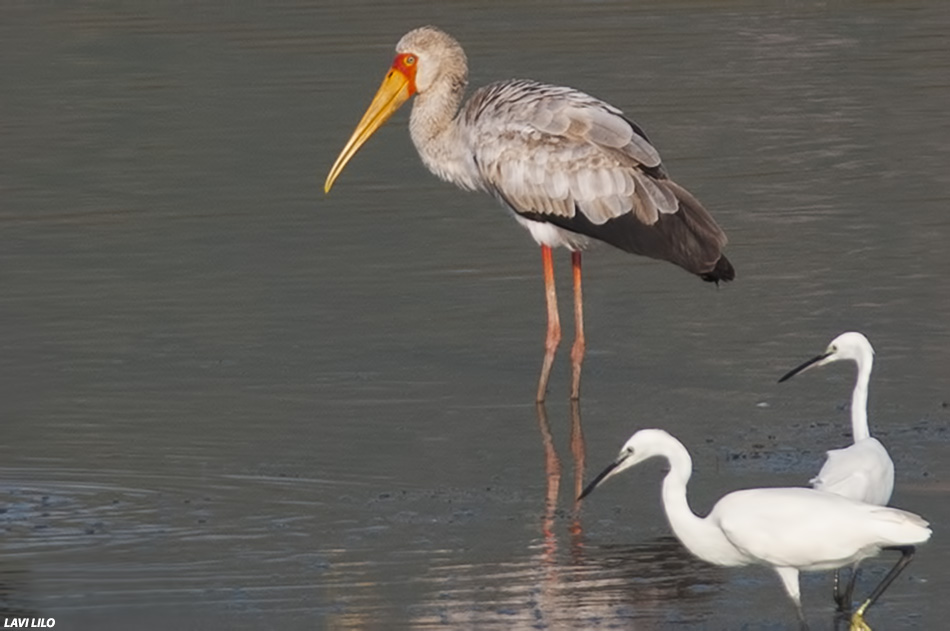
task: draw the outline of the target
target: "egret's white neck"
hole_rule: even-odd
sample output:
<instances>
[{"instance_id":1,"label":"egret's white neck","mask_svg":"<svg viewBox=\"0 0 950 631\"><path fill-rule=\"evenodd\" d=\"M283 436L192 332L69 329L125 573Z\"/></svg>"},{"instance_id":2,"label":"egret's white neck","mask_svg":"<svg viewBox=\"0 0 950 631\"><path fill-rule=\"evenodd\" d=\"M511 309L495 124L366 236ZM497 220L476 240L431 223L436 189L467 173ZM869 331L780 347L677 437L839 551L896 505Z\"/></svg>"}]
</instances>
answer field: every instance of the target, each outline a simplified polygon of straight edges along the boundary
<instances>
[{"instance_id":1,"label":"egret's white neck","mask_svg":"<svg viewBox=\"0 0 950 631\"><path fill-rule=\"evenodd\" d=\"M852 394L851 413L853 439L856 442L870 437L867 415L867 405L869 382L873 364L873 355L869 352L862 353L856 361L858 370L855 387Z\"/></svg>"},{"instance_id":2,"label":"egret's white neck","mask_svg":"<svg viewBox=\"0 0 950 631\"><path fill-rule=\"evenodd\" d=\"M444 180L470 190L477 188L477 171L466 138L462 132L457 115L467 81L465 72L442 77L426 90L416 95L410 118L410 136L425 166L434 174Z\"/></svg>"},{"instance_id":3,"label":"egret's white neck","mask_svg":"<svg viewBox=\"0 0 950 631\"><path fill-rule=\"evenodd\" d=\"M684 446L677 441L664 446L664 456L668 459L671 468L662 483L662 498L665 511L672 530L685 547L698 557L712 563L727 565L740 564L735 547L725 539L721 529L693 513L688 503L687 494L687 485L692 473L692 463L690 455Z\"/></svg>"}]
</instances>

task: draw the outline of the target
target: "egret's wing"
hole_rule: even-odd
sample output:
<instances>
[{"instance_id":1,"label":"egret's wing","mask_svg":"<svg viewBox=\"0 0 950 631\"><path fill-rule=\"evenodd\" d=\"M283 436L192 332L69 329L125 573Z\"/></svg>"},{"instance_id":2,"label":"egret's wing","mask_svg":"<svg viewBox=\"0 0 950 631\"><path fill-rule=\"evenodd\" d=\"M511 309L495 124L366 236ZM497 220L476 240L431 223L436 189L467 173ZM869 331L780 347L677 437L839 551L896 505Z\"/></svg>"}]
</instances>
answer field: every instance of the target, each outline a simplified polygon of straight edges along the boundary
<instances>
[{"instance_id":1,"label":"egret's wing","mask_svg":"<svg viewBox=\"0 0 950 631\"><path fill-rule=\"evenodd\" d=\"M893 490L894 478L894 468L893 463L886 450L880 442L873 438L867 438L843 449L827 451L827 459L817 476L809 481L814 488L871 504L886 505L890 499Z\"/></svg>"},{"instance_id":2,"label":"egret's wing","mask_svg":"<svg viewBox=\"0 0 950 631\"><path fill-rule=\"evenodd\" d=\"M804 568L820 563L834 567L834 560L849 560L871 541L861 528L854 528L854 503L833 495L803 488L769 488L740 491L725 495L716 505L710 515L718 524L729 541L744 553L769 565Z\"/></svg>"},{"instance_id":3,"label":"egret's wing","mask_svg":"<svg viewBox=\"0 0 950 631\"><path fill-rule=\"evenodd\" d=\"M932 533L928 522L920 516L913 513L892 507L880 506L871 506L867 509L870 517L866 523L873 526L876 535L883 541L883 545L915 545L928 541ZM869 506L863 503L862 506Z\"/></svg>"}]
</instances>

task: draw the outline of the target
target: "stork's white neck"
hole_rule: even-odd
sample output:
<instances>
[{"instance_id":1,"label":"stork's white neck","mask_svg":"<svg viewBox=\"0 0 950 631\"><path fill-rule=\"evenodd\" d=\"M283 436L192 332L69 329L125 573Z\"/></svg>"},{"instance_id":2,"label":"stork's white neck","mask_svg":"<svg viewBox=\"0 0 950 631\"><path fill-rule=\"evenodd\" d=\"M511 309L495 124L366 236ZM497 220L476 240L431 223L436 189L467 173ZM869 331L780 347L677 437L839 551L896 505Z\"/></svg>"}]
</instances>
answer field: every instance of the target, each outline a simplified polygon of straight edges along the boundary
<instances>
[{"instance_id":1,"label":"stork's white neck","mask_svg":"<svg viewBox=\"0 0 950 631\"><path fill-rule=\"evenodd\" d=\"M458 113L459 108L467 81L465 73L457 73L442 77L425 91L416 96L410 118L410 136L425 166L434 174L444 180L469 190L478 188L478 175L468 138Z\"/></svg>"}]
</instances>

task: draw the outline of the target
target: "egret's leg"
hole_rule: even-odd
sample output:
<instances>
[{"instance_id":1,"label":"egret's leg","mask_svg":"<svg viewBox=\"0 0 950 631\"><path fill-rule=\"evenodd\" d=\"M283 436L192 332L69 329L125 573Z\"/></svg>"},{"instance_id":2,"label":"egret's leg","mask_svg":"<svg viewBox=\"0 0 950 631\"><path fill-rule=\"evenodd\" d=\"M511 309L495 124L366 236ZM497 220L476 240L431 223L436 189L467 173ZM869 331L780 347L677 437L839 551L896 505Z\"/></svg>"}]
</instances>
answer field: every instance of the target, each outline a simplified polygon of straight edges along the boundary
<instances>
[{"instance_id":1,"label":"egret's leg","mask_svg":"<svg viewBox=\"0 0 950 631\"><path fill-rule=\"evenodd\" d=\"M838 611L844 611L844 600L843 596L840 592L840 569L835 569L833 576L833 598L836 602Z\"/></svg>"},{"instance_id":2,"label":"egret's leg","mask_svg":"<svg viewBox=\"0 0 950 631\"><path fill-rule=\"evenodd\" d=\"M846 587L843 593L840 590L840 570L835 570L834 577L834 599L837 605L838 612L849 612L852 607L854 589L859 571L857 562L853 567Z\"/></svg>"},{"instance_id":3,"label":"egret's leg","mask_svg":"<svg viewBox=\"0 0 950 631\"><path fill-rule=\"evenodd\" d=\"M809 629L807 622L804 616L801 604L799 581L799 573L798 569L791 567L774 567L779 576L789 596L792 600L795 606L801 629L805 631Z\"/></svg>"},{"instance_id":4,"label":"egret's leg","mask_svg":"<svg viewBox=\"0 0 950 631\"><path fill-rule=\"evenodd\" d=\"M556 350L561 337L556 291L554 279L553 260L551 248L545 245L541 245L548 321L545 345L545 354L538 386L536 401L543 402L546 395L548 381Z\"/></svg>"},{"instance_id":5,"label":"egret's leg","mask_svg":"<svg viewBox=\"0 0 950 631\"><path fill-rule=\"evenodd\" d=\"M915 552L915 546L895 546L884 549L900 551L902 555L901 557L867 599L858 609L853 615L851 619L851 631L866 631L870 629L863 617L867 609L874 604L887 588L910 562Z\"/></svg>"},{"instance_id":6,"label":"egret's leg","mask_svg":"<svg viewBox=\"0 0 950 631\"><path fill-rule=\"evenodd\" d=\"M574 301L575 338L571 353L572 371L572 381L571 400L579 400L580 388L581 367L585 353L586 346L584 334L583 313L581 251L572 251L572 257Z\"/></svg>"}]
</instances>

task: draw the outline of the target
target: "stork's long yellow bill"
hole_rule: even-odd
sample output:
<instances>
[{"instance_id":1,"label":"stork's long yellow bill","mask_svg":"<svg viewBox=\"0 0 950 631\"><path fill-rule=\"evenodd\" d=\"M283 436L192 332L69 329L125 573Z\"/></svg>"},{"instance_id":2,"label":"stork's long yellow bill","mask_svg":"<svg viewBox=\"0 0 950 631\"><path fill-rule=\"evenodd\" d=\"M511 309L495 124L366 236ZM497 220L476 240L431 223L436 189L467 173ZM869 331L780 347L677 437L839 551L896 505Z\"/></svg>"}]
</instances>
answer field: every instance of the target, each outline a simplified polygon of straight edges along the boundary
<instances>
[{"instance_id":1,"label":"stork's long yellow bill","mask_svg":"<svg viewBox=\"0 0 950 631\"><path fill-rule=\"evenodd\" d=\"M324 191L328 193L336 179L349 161L376 130L384 124L400 106L412 96L411 79L398 69L394 68L389 71L361 120L347 143L339 155L329 173L325 182Z\"/></svg>"}]
</instances>

